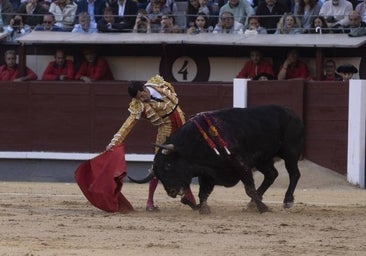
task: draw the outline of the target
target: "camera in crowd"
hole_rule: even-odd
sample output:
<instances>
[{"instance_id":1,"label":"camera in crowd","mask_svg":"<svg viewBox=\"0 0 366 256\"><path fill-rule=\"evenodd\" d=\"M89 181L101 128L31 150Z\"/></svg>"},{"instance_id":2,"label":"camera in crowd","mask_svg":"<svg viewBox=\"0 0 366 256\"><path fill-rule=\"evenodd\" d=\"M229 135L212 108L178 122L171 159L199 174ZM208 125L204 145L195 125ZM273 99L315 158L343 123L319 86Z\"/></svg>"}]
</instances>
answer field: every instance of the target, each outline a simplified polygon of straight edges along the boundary
<instances>
[{"instance_id":1,"label":"camera in crowd","mask_svg":"<svg viewBox=\"0 0 366 256\"><path fill-rule=\"evenodd\" d=\"M14 21L13 26L20 26L21 24L21 19L17 18L15 18Z\"/></svg>"}]
</instances>

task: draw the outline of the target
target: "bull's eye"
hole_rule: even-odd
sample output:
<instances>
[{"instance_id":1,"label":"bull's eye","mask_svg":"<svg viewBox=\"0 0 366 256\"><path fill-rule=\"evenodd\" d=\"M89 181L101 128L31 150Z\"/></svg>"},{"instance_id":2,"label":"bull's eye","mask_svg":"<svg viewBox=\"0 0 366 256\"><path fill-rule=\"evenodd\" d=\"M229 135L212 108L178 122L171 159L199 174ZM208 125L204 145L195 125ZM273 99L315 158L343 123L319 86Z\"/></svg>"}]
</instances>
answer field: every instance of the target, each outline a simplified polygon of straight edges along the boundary
<instances>
[{"instance_id":1,"label":"bull's eye","mask_svg":"<svg viewBox=\"0 0 366 256\"><path fill-rule=\"evenodd\" d=\"M171 168L171 164L169 163L167 163L165 169L169 171Z\"/></svg>"}]
</instances>

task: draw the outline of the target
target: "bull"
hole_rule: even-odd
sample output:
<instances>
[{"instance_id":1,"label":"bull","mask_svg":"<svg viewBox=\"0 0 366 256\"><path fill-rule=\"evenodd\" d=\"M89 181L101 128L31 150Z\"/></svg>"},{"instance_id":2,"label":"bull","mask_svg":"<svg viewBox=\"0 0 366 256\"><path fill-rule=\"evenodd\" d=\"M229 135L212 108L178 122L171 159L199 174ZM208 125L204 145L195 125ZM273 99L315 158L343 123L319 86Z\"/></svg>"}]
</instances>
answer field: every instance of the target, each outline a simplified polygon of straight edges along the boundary
<instances>
[{"instance_id":1,"label":"bull","mask_svg":"<svg viewBox=\"0 0 366 256\"><path fill-rule=\"evenodd\" d=\"M244 185L245 191L260 213L270 210L262 201L263 196L266 191L273 183L278 175L274 163L278 158L283 159L289 176L289 184L283 202L285 208L291 207L294 202L294 192L301 175L298 166L298 161L301 156L304 140L304 127L302 121L289 109L274 105L251 108L233 108L201 113L192 118L168 138L164 145L158 145L159 149L154 159L152 172L145 180L149 179L155 175L162 183L168 195L174 198L178 195L184 195L184 191L188 188L193 177L198 177L199 187L199 202L198 209L201 214L208 214L211 210L207 203L208 198L216 185L228 187L235 186L240 180ZM252 171L256 169L263 174L264 178L260 186L256 190Z\"/></svg>"}]
</instances>

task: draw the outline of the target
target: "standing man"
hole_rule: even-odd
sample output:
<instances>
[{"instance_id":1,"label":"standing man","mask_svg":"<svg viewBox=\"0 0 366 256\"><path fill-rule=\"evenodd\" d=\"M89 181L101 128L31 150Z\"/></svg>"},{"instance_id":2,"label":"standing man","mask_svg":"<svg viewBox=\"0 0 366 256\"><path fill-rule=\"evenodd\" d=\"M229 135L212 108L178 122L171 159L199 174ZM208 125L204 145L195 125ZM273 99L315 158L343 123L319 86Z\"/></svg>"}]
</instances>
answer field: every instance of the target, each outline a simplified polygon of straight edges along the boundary
<instances>
[{"instance_id":1,"label":"standing man","mask_svg":"<svg viewBox=\"0 0 366 256\"><path fill-rule=\"evenodd\" d=\"M133 83L128 87L128 92L132 99L128 111L129 109L130 114L116 134L114 136L107 148L107 150L111 149L115 146L121 144L125 139L136 123L141 117L148 119L152 124L158 128L156 140L156 144L163 144L170 135L185 123L185 118L183 113L178 104L178 98L172 85L164 80L161 76L157 75L148 80L144 85L138 82ZM154 204L153 196L158 184L158 180L155 176L150 182L149 187L149 192L145 210L152 212L160 210ZM185 196L181 199L181 203L189 205L192 209L196 209L196 201L190 189L185 192Z\"/></svg>"},{"instance_id":2,"label":"standing man","mask_svg":"<svg viewBox=\"0 0 366 256\"><path fill-rule=\"evenodd\" d=\"M42 76L42 80L57 81L72 80L74 77L74 70L73 63L71 60L67 60L65 54L65 52L61 49L57 49L55 55L55 60L50 62L46 68Z\"/></svg>"}]
</instances>

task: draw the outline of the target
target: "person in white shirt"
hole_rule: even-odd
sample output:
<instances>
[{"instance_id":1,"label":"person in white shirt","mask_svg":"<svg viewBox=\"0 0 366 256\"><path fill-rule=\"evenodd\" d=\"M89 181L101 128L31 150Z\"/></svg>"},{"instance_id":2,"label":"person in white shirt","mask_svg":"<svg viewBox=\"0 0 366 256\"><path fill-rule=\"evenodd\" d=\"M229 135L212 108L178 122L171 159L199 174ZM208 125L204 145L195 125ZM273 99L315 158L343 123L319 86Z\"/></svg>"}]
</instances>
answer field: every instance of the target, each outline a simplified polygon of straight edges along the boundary
<instances>
[{"instance_id":1,"label":"person in white shirt","mask_svg":"<svg viewBox=\"0 0 366 256\"><path fill-rule=\"evenodd\" d=\"M234 20L234 16L233 13L229 12L224 12L220 15L220 19L219 21L215 27L213 33L218 33L237 34L243 34L243 28L244 28L243 24Z\"/></svg>"},{"instance_id":2,"label":"person in white shirt","mask_svg":"<svg viewBox=\"0 0 366 256\"><path fill-rule=\"evenodd\" d=\"M219 16L221 17L221 15L225 12L230 12L234 15L235 21L236 21L244 25L245 24L247 23L247 18L250 16L254 15L255 13L254 9L251 7L250 3L246 0L228 0L228 2L220 8Z\"/></svg>"},{"instance_id":3,"label":"person in white shirt","mask_svg":"<svg viewBox=\"0 0 366 256\"><path fill-rule=\"evenodd\" d=\"M325 2L324 3L320 10L319 15L323 16L326 20L329 27L333 28L343 26L347 26L348 24L348 15L353 9L352 3L346 0L329 0Z\"/></svg>"},{"instance_id":4,"label":"person in white shirt","mask_svg":"<svg viewBox=\"0 0 366 256\"><path fill-rule=\"evenodd\" d=\"M52 2L49 8L49 12L53 14L55 17L56 25L64 29L65 30L72 30L72 29L74 25L75 15L77 7L76 3L71 0L54 0L56 1Z\"/></svg>"},{"instance_id":5,"label":"person in white shirt","mask_svg":"<svg viewBox=\"0 0 366 256\"><path fill-rule=\"evenodd\" d=\"M355 8L355 12L356 10L361 16L363 22L366 22L366 0L363 0L365 1L359 3Z\"/></svg>"},{"instance_id":6,"label":"person in white shirt","mask_svg":"<svg viewBox=\"0 0 366 256\"><path fill-rule=\"evenodd\" d=\"M91 23L90 20L90 16L87 12L83 12L79 14L79 23L74 25L74 27L72 31L70 32L79 33L98 33L97 26L95 23Z\"/></svg>"}]
</instances>

